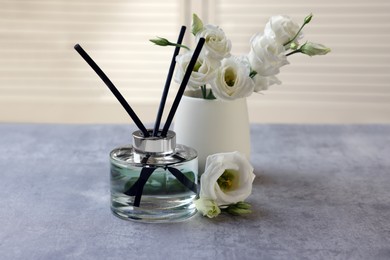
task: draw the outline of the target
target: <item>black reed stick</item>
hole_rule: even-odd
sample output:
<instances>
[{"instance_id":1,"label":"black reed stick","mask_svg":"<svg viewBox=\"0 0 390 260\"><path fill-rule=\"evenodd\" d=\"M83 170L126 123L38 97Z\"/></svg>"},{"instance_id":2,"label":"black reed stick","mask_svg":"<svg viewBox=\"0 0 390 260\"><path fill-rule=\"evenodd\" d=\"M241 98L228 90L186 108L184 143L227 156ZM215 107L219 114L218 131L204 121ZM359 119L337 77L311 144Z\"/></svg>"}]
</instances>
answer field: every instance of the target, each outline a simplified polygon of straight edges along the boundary
<instances>
[{"instance_id":1,"label":"black reed stick","mask_svg":"<svg viewBox=\"0 0 390 260\"><path fill-rule=\"evenodd\" d=\"M94 61L92 59L83 49L79 44L77 44L73 47L91 67L104 82L117 99L132 119L137 126L143 133L145 137L149 137L149 134L147 130L141 121L133 110L118 90L110 80Z\"/></svg>"},{"instance_id":2,"label":"black reed stick","mask_svg":"<svg viewBox=\"0 0 390 260\"><path fill-rule=\"evenodd\" d=\"M184 76L172 106L162 131L161 134L162 137L165 137L168 131L179 104L183 95L188 82L199 55L204 44L205 40L204 38L200 38L198 42L197 46L190 61L188 65Z\"/></svg>"},{"instance_id":3,"label":"black reed stick","mask_svg":"<svg viewBox=\"0 0 390 260\"><path fill-rule=\"evenodd\" d=\"M157 136L158 134L159 129L166 101L170 86L172 78L176 63L175 60L180 50L180 46L176 46L173 54L168 74L165 84L157 115L155 123L153 132L153 136ZM179 45L181 44L184 37L185 32L186 28L185 26L182 26L178 37L177 44Z\"/></svg>"}]
</instances>

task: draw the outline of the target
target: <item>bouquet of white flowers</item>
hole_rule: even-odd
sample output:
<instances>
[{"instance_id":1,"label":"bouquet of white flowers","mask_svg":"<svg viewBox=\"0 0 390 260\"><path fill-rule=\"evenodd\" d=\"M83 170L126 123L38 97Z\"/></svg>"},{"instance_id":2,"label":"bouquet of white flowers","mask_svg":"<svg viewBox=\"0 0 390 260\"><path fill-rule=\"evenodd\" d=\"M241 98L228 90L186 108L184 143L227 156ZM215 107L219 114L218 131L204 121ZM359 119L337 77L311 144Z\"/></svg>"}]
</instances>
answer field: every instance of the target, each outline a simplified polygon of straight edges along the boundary
<instances>
[{"instance_id":1,"label":"bouquet of white flowers","mask_svg":"<svg viewBox=\"0 0 390 260\"><path fill-rule=\"evenodd\" d=\"M306 17L302 25L300 26L285 15L279 15L271 17L267 23L263 32L253 35L250 41L250 51L247 55L235 56L230 53L232 44L222 29L214 25L204 25L200 18L195 14L193 15L192 32L197 42L200 38L205 38L205 44L194 68L188 83L188 88L195 89L201 88L203 98L208 99L233 100L250 96L254 92L258 92L269 89L267 88L274 84L281 84L281 81L275 76L280 72L280 68L285 65L289 64L287 57L293 54L302 53L310 56L327 54L331 50L321 44L314 43L310 42L300 43L303 37L302 29L312 20L312 14ZM190 51L177 56L176 61L178 67L174 78L176 82L180 83L183 79L184 73L192 55L192 51L188 47L181 45ZM171 42L164 38L158 38L151 41L158 45L165 46L176 46L177 44Z\"/></svg>"}]
</instances>

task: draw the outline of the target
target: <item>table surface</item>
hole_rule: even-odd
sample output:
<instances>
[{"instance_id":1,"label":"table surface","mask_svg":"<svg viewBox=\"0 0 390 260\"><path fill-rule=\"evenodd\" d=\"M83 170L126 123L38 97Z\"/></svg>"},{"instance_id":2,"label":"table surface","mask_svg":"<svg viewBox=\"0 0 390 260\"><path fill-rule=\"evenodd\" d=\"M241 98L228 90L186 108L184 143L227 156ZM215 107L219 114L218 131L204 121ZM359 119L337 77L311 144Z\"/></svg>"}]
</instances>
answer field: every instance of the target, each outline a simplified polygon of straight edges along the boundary
<instances>
[{"instance_id":1,"label":"table surface","mask_svg":"<svg viewBox=\"0 0 390 260\"><path fill-rule=\"evenodd\" d=\"M246 200L253 205L253 213L242 218L223 214L214 220L197 215L188 221L171 224L144 224L121 220L113 215L109 208L109 171L108 154L115 147L130 142L130 134L134 129L134 125L86 125L0 124L0 184L0 259L236 259L390 259L390 125L253 125L251 129L252 147L251 161L255 169L256 176L252 195Z\"/></svg>"}]
</instances>

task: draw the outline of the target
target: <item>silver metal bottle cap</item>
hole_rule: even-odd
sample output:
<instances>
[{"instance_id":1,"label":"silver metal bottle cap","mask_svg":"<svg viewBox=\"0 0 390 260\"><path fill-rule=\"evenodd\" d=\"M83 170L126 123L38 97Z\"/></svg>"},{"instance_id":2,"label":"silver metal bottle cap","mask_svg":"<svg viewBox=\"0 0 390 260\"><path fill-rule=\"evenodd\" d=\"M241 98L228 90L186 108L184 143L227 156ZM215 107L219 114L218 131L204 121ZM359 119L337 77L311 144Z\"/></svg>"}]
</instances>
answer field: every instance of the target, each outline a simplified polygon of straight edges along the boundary
<instances>
[{"instance_id":1,"label":"silver metal bottle cap","mask_svg":"<svg viewBox=\"0 0 390 260\"><path fill-rule=\"evenodd\" d=\"M176 147L176 135L174 131L168 131L166 137L157 136L157 137L152 136L153 129L147 131L151 134L149 137L145 137L142 132L142 131L138 130L133 133L133 147L136 152L150 154L169 154L174 152Z\"/></svg>"}]
</instances>

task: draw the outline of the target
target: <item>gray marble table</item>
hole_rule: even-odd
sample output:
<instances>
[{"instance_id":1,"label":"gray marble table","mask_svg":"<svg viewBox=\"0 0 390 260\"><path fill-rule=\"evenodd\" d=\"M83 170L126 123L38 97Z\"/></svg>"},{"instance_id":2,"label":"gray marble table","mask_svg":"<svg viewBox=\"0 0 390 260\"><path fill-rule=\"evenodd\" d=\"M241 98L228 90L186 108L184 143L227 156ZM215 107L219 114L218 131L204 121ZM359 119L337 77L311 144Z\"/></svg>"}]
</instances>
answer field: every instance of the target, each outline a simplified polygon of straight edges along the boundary
<instances>
[{"instance_id":1,"label":"gray marble table","mask_svg":"<svg viewBox=\"0 0 390 260\"><path fill-rule=\"evenodd\" d=\"M142 224L122 220L112 215L109 208L109 173L108 154L112 148L129 142L134 126L114 125L52 125L0 124L0 259L241 259L390 259L390 125L252 125L252 162L257 176L254 182L253 193L248 200L254 206L253 214L242 217L223 215L215 219L207 219L198 215L188 221L174 224Z\"/></svg>"}]
</instances>

